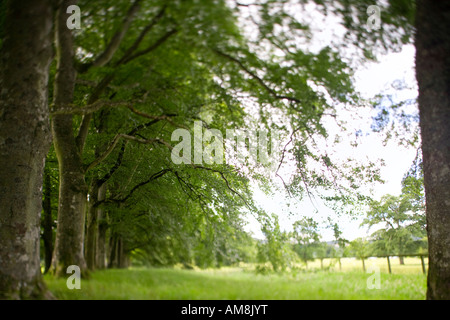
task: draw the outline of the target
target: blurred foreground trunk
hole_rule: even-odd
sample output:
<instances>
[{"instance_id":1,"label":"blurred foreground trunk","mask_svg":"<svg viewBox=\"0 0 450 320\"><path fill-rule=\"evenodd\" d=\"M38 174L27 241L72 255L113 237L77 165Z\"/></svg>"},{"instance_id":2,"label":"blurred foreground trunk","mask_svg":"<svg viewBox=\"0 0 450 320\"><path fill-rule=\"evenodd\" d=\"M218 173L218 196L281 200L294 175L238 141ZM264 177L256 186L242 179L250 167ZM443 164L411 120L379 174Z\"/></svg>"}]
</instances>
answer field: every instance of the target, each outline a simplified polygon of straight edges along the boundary
<instances>
[{"instance_id":1,"label":"blurred foreground trunk","mask_svg":"<svg viewBox=\"0 0 450 320\"><path fill-rule=\"evenodd\" d=\"M45 159L51 142L48 102L48 89L49 67L52 56L52 6L50 0L11 0L6 3L4 36L0 54L0 266L0 299L29 299L52 298L43 283L40 267L40 216L42 208L42 184Z\"/></svg>"},{"instance_id":2,"label":"blurred foreground trunk","mask_svg":"<svg viewBox=\"0 0 450 320\"><path fill-rule=\"evenodd\" d=\"M426 209L429 252L429 262L427 299L450 299L450 32L450 1L432 1L418 0L417 4L416 27L416 73L419 89L419 100L420 122L422 142L424 181L426 197Z\"/></svg>"}]
</instances>

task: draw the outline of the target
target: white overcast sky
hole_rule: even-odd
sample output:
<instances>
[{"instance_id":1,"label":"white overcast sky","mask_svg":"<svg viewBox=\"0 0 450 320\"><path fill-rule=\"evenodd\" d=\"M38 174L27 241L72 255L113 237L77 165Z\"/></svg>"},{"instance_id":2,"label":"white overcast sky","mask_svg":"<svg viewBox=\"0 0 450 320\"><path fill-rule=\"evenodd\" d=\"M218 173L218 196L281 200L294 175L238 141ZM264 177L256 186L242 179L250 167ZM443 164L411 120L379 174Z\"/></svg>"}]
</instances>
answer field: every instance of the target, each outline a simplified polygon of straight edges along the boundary
<instances>
[{"instance_id":1,"label":"white overcast sky","mask_svg":"<svg viewBox=\"0 0 450 320\"><path fill-rule=\"evenodd\" d=\"M355 76L356 80L355 85L357 90L362 93L364 97L370 98L379 93L396 93L399 99L413 99L417 96L417 92L414 71L414 47L410 44L398 53L393 53L380 57L378 63L370 63L356 72ZM416 150L412 148L407 149L393 141L384 146L379 136L375 134L363 137L359 147L353 150L355 157L363 157L367 155L370 159L379 158L384 159L386 165L381 170L382 178L386 183L374 187L374 197L379 199L382 195L387 194L399 195L401 191L401 180L410 167L416 155ZM259 205L268 212L277 214L280 220L281 227L285 230L290 230L294 221L304 216L313 217L319 221L326 220L327 215L336 219L336 214L317 200L313 205L307 196L300 204L288 206L284 194L279 194L271 198L256 189L254 198ZM337 220L343 232L343 237L350 240L360 237L368 236L373 230L368 231L366 227L360 228L361 218L356 220L343 216ZM259 226L251 217L247 230L251 231L256 238L262 238ZM396 80L405 81L412 89L397 92L391 85ZM322 230L322 240L327 241L334 240L330 230ZM346 157L350 149L344 151Z\"/></svg>"},{"instance_id":2,"label":"white overcast sky","mask_svg":"<svg viewBox=\"0 0 450 320\"><path fill-rule=\"evenodd\" d=\"M414 63L415 50L413 45L405 45L401 52L378 56L378 62L367 63L356 70L354 87L365 98L369 99L378 94L392 94L396 102L417 97ZM374 134L360 136L360 143L357 149L346 148L342 150L342 157L353 156L360 159L367 157L374 160L382 157L386 165L381 169L381 177L387 183L374 187L373 196L378 199L385 194L399 195L401 191L401 180L410 167L417 152L414 148L407 149L398 145L396 141L392 141L384 146L380 137ZM313 199L313 204L307 196L300 204L293 199L288 205L284 193L278 194L271 198L255 187L254 198L257 204L267 212L277 214L282 229L291 230L292 223L304 216L314 217L318 221L325 221L328 216L332 216L334 221L338 222L343 232L343 237L349 240L370 235L373 230L368 230L364 227L360 229L361 218L354 220L349 217L343 216L336 219L336 214L317 200ZM313 52L334 41L345 31L332 16L324 17L318 14L314 4L308 4L305 12L295 12L294 16L312 21L311 29L314 36L314 41L307 44L307 49ZM249 223L245 228L258 238L263 238L259 225L253 217L248 217ZM406 84L410 89L396 90L391 86L394 82L399 80ZM327 241L333 240L332 231L324 229L322 233L322 240ZM371 123L370 115L363 115L366 119L366 126ZM244 26L251 31L251 26ZM248 15L243 19L244 24ZM240 2L253 2L249 0Z\"/></svg>"}]
</instances>

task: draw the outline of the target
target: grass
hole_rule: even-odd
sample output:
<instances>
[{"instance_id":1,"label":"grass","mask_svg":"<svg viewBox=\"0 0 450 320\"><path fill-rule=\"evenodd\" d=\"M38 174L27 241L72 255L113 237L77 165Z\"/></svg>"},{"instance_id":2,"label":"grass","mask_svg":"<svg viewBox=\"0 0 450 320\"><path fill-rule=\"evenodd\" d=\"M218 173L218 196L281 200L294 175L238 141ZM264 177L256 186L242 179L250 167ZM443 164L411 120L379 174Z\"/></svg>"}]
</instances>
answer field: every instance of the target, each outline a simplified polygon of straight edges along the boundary
<instances>
[{"instance_id":1,"label":"grass","mask_svg":"<svg viewBox=\"0 0 450 320\"><path fill-rule=\"evenodd\" d=\"M174 269L141 268L137 269L116 269L93 272L89 280L81 280L81 290L69 290L66 285L66 279L58 279L51 276L45 276L46 284L58 299L106 300L113 299L138 300L171 299L182 300L219 300L223 299L230 300L276 300L331 299L335 300L346 299L356 299L360 300L371 299L395 300L410 299L416 300L425 299L426 287L426 277L421 274L392 274L380 273L380 289L368 289L367 281L371 274L360 271L344 272L303 272L283 274L258 275L252 272L245 271L240 268L227 268L211 270L184 270Z\"/></svg>"},{"instance_id":2,"label":"grass","mask_svg":"<svg viewBox=\"0 0 450 320\"><path fill-rule=\"evenodd\" d=\"M400 265L398 258L390 257L391 270L393 274L419 274L423 272L420 258L414 257L404 257L404 265ZM355 258L341 258L341 265L342 269L340 270L339 266L335 259L323 259L323 266L332 271L363 271L362 266L362 261ZM386 258L376 258L372 257L365 260L365 265L367 270L371 266L379 267L381 272L389 273L388 265ZM312 262L308 262L308 269L321 269L321 263L319 259ZM428 266L428 258L424 258L425 265Z\"/></svg>"}]
</instances>

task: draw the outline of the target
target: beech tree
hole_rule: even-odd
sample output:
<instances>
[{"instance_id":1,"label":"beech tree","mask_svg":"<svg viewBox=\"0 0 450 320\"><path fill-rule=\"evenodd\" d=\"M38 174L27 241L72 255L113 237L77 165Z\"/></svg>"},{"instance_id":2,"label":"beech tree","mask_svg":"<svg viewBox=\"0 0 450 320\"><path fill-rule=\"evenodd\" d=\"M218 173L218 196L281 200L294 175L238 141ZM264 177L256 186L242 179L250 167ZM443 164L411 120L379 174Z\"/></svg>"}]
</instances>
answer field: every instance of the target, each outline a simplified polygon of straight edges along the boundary
<instances>
[{"instance_id":1,"label":"beech tree","mask_svg":"<svg viewBox=\"0 0 450 320\"><path fill-rule=\"evenodd\" d=\"M319 226L317 222L312 218L306 218L306 217L293 223L293 228L292 237L296 242L296 252L307 267L307 262L314 259L312 252L313 247L319 243L320 237L319 230Z\"/></svg>"},{"instance_id":2,"label":"beech tree","mask_svg":"<svg viewBox=\"0 0 450 320\"><path fill-rule=\"evenodd\" d=\"M42 183L45 157L51 143L48 104L48 91L49 67L52 56L52 0L26 0L24 1L7 1L2 3L2 14L4 21L1 27L2 37L0 52L0 222L0 299L25 299L50 297L41 279L39 247L40 227L40 216L42 208Z\"/></svg>"},{"instance_id":3,"label":"beech tree","mask_svg":"<svg viewBox=\"0 0 450 320\"><path fill-rule=\"evenodd\" d=\"M69 265L79 265L83 271L106 265L107 232L110 237L109 263L126 264L126 254L136 247L148 249L155 239L150 236L144 245L137 240L159 229L155 218L169 208L173 211L162 218L175 230L182 230L183 237L165 242L175 246L187 239L190 231L198 229L200 236L190 242L197 249L223 251L226 245L222 240L229 235L239 235L240 226L231 222L244 209L254 212L248 185L248 177L257 178L264 184L268 182L256 166L210 165L184 165L176 168L170 161L170 130L180 127L192 130L194 121L201 121L204 128L224 130L238 126L253 129L260 126L285 132L291 137L283 149L280 169L292 143L291 153L297 164L292 181L283 183L292 195L299 197L323 190L323 199L351 204L364 197L356 191L361 184L380 180L377 169L372 163L357 167L337 162L317 142L329 139L324 118L336 119L340 108L359 104L352 85L350 62L343 58L342 49L351 45L357 52L357 60L372 59L378 47L388 50L397 49L404 43L411 43L413 30L416 25L417 71L422 135L430 258L428 299L449 298L449 217L447 199L449 190L448 71L448 5L443 1L430 2L418 1L416 22L414 2L391 0L382 6L380 30L367 29L367 7L373 4L371 0L314 1L323 14L330 12L340 18L347 32L342 40L316 51L306 50L299 39L307 41L310 36L308 21L299 21L286 1L258 1L247 4L230 1L172 1L144 0L124 1L27 0L19 2L10 0L2 3L0 70L0 243L0 297L15 298L46 297L39 269L39 216L41 211L43 166L52 133L59 174L58 222L52 270L61 276ZM81 30L69 30L67 7L81 5ZM153 210L145 200L150 191L157 196ZM190 209L192 221L182 218L182 206ZM52 40L55 48L54 62L49 71ZM162 192L171 188L175 190L173 198ZM189 261L187 250L179 258ZM173 257L168 249L165 258ZM242 14L248 19L242 25ZM151 219L143 224L142 217ZM150 162L139 162L139 157Z\"/></svg>"},{"instance_id":4,"label":"beech tree","mask_svg":"<svg viewBox=\"0 0 450 320\"><path fill-rule=\"evenodd\" d=\"M446 1L426 1L418 0L416 11L416 34L415 38L416 54L416 75L419 87L419 100L420 122L422 141L424 183L425 187L427 227L429 252L429 265L427 287L427 299L450 299L450 232L450 190L450 99L449 94L450 72L450 39L447 31L450 26L450 3Z\"/></svg>"},{"instance_id":5,"label":"beech tree","mask_svg":"<svg viewBox=\"0 0 450 320\"><path fill-rule=\"evenodd\" d=\"M320 93L306 83L308 75L328 90L333 98L343 102L351 90L350 81L345 71L347 66L339 60L338 55L327 48L316 54L291 53L287 60L298 65L297 69L280 67L282 61L266 61L258 57L258 53L246 44L236 25L236 18L231 9L221 1L215 3L175 2L168 4L149 1L117 2L101 15L92 15L100 8L108 8L108 2L100 3L80 2L90 27L74 33L63 25L70 15L63 10L58 11L56 30L57 65L53 91L52 122L55 149L59 164L60 178L58 224L53 263L55 272L62 275L67 265L76 264L83 269L95 267L95 243L105 238L99 234L99 221L103 210L99 204L107 202L104 184L122 167L126 145L135 143L152 146L153 151L162 146L168 155L172 146L168 143L169 131L150 131L158 121L171 127L191 126L194 120L201 120L206 127L222 130L242 124L245 111L241 96L248 96L261 106L261 121L268 127L275 125L269 118L271 112L268 106L288 112L293 108L299 108L295 121L311 129L310 133L323 130L320 122L321 114L328 106ZM151 165L155 168L149 180L154 181L168 174L174 175L191 192L206 196L177 170L161 166L162 162ZM219 176L225 188L232 193L239 193L229 183L231 171L224 166L215 168L194 166L195 169ZM96 169L113 155L117 157L110 170ZM278 24L280 20L268 18L265 27ZM84 234L86 211L89 207L86 240ZM61 8L73 5L75 1L66 1ZM292 25L292 29L302 30L302 25ZM304 71L300 66L300 62L308 66ZM272 39L269 34L262 34L263 38ZM116 14L115 20L110 19L111 14ZM300 73L303 81L296 81ZM136 186L145 184L136 181ZM111 183L110 192L115 192Z\"/></svg>"},{"instance_id":6,"label":"beech tree","mask_svg":"<svg viewBox=\"0 0 450 320\"><path fill-rule=\"evenodd\" d=\"M377 248L381 250L383 254L409 254L414 253L411 248L414 243L414 237L420 238L424 236L420 231L423 230L423 226L420 226L421 217L423 213L413 207L412 199L405 195L398 197L390 195L384 195L381 200L372 202L368 213L362 224L371 227L380 224L384 224L383 229L377 231L372 234L378 241L376 244ZM403 256L399 257L400 264L404 264Z\"/></svg>"},{"instance_id":7,"label":"beech tree","mask_svg":"<svg viewBox=\"0 0 450 320\"><path fill-rule=\"evenodd\" d=\"M160 138L142 138L143 130L161 121L177 126L170 118L175 116L179 117L188 112L195 116L195 108L184 111L176 108L176 101L171 101L173 112L167 112L167 106L159 107L158 103L167 98L162 95L156 98L149 88L151 79L149 75L153 70L142 72L151 65L151 54L164 45L178 32L177 25L191 18L195 8L190 5L174 4L170 11L167 5L157 2L146 2L138 0L130 4L126 1L116 3L111 8L119 17L112 22L107 16L92 16L92 30L82 33L74 40L74 33L62 24L70 15L61 9L57 14L58 19L56 44L57 48L57 62L52 109L52 124L55 148L59 163L60 178L58 226L53 263L55 273L62 274L68 265L75 264L86 270L84 246L84 232L88 193L90 198L86 248L86 255L90 268L94 268L97 260L102 267L104 258L95 258L95 243L104 238L100 233L96 241L102 209L96 202L105 202L105 183L120 166L127 142L145 144L162 144L170 151L171 145ZM130 126L125 132L100 129L117 120L107 120L111 108L124 108L127 113L120 111L111 117L124 116L136 124L135 116L148 122ZM118 160L109 171L103 170L103 176L98 176L88 183L85 176L115 151L117 145L122 145ZM113 34L102 48L92 44L92 37L97 38L101 37L100 26L104 26ZM93 129L98 134L103 134L112 140L87 145L90 149L85 148ZM88 2L81 2L85 13L93 12L103 6L108 8L108 2L92 4ZM182 31L188 38L195 29L187 23ZM154 171L154 180L172 171L164 168L160 173ZM207 16L203 23L215 23L215 18ZM129 79L129 73L139 70L134 79ZM65 1L62 7L73 5L75 1ZM156 70L153 76L159 78L158 73L163 71ZM210 10L211 16L218 13L214 10ZM82 51L77 57L75 51ZM73 127L78 127L74 135ZM228 41L228 37L223 37L224 41ZM94 123L97 118L100 123Z\"/></svg>"}]
</instances>

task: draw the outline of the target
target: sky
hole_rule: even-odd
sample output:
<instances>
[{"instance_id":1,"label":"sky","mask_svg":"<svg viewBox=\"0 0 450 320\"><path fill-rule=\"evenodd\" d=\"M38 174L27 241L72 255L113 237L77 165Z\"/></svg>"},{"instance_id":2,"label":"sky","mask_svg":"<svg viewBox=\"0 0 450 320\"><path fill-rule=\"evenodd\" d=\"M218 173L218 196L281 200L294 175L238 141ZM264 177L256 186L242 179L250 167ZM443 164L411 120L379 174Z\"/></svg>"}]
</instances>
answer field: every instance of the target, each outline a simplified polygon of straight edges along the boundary
<instances>
[{"instance_id":1,"label":"sky","mask_svg":"<svg viewBox=\"0 0 450 320\"><path fill-rule=\"evenodd\" d=\"M363 98L370 99L379 94L391 95L394 102L417 98L418 93L415 77L414 61L415 49L413 45L405 45L400 52L377 56L378 62L372 62L355 67L354 84L356 91L360 93ZM367 158L374 160L380 158L384 160L385 166L381 168L381 177L386 183L373 187L373 198L378 199L385 194L399 195L401 191L401 180L412 164L417 152L415 148L408 149L398 145L397 141L391 141L384 147L381 137L374 134L369 134L370 130L373 114L358 114L360 120L348 117L349 125L353 129L361 127L363 134L357 138L359 143L358 148L351 148L342 143L342 149L337 150L344 160L349 156L363 161ZM360 237L365 237L374 231L360 226L362 218L354 220L347 216L342 216L337 219L336 214L317 199L310 200L306 195L301 202L292 199L287 202L285 193L281 191L270 198L255 186L254 191L254 199L257 205L269 213L274 213L278 215L281 228L287 231L291 230L293 222L304 216L312 217L319 221L325 221L329 215L338 224L343 232L343 237L350 240ZM298 46L304 50L311 52L319 52L324 46L336 44L341 39L346 30L339 22L338 18L332 14L325 16L321 14L313 2L309 2L300 8L295 2L289 5L290 14L301 22L305 22L309 25L312 36L308 41L299 40ZM251 40L256 34L255 26L251 22L250 16L256 17L257 8L253 6L242 6L241 11L240 22L244 31ZM258 222L249 214L246 230L251 232L255 238L263 238ZM322 229L322 241L329 241L333 240L332 230ZM289 180L289 168L296 165L292 162L283 165L287 180ZM351 60L353 52L345 52L345 56ZM407 84L402 90L398 90L398 84ZM409 106L409 111L415 112L415 104ZM243 0L239 3L252 3L252 0ZM356 139L353 133L347 139ZM282 186L282 182L279 178L276 183Z\"/></svg>"},{"instance_id":2,"label":"sky","mask_svg":"<svg viewBox=\"0 0 450 320\"><path fill-rule=\"evenodd\" d=\"M378 63L370 63L357 70L355 74L355 88L366 98L371 98L379 93L390 94L394 95L394 101L399 101L405 99L414 99L417 95L417 88L414 71L414 60L415 50L413 45L405 45L401 52L380 56ZM374 187L373 192L374 198L378 199L385 194L399 195L401 191L401 180L410 167L416 155L416 149L399 146L396 141L391 141L384 147L380 137L374 134L370 134L360 138L359 146L355 149L339 150L346 156L353 152L353 157L383 158L386 164L381 170L381 176L385 183ZM328 216L332 217L336 222L336 213L316 199L310 200L307 196L300 204L294 198L290 206L286 200L283 191L271 198L255 187L254 198L257 204L267 212L278 214L281 228L287 231L291 230L292 223L304 216L313 217L319 221L325 221ZM362 217L354 220L347 216L341 216L337 221L343 233L344 238L351 241L359 237L366 237L375 230L369 230L365 227L360 227ZM253 218L249 217L249 223L246 228L257 238L263 238L258 224ZM333 240L332 231L322 228L321 233L323 242ZM392 84L398 83L399 80L407 84L407 89L396 91ZM367 117L366 121L370 122L370 115Z\"/></svg>"}]
</instances>

